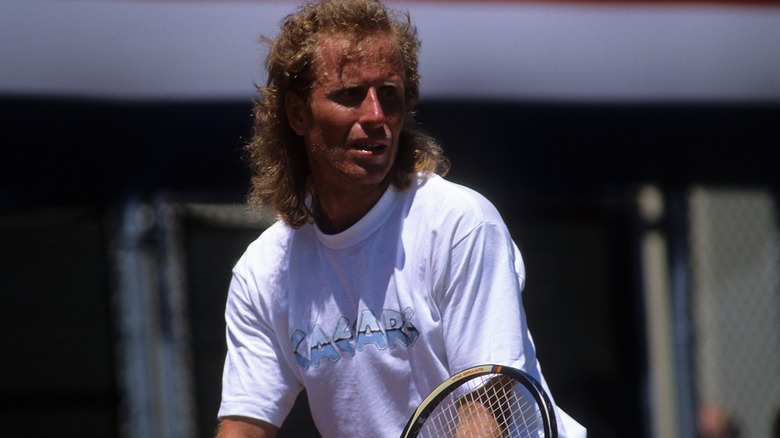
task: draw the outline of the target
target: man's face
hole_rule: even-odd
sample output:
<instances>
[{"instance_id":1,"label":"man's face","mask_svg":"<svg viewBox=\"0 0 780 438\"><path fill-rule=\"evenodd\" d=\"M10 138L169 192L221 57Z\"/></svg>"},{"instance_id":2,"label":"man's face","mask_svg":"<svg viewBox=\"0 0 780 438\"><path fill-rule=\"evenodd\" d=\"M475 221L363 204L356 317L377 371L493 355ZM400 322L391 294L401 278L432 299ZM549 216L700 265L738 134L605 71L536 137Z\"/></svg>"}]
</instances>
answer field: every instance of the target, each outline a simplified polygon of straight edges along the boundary
<instances>
[{"instance_id":1,"label":"man's face","mask_svg":"<svg viewBox=\"0 0 780 438\"><path fill-rule=\"evenodd\" d=\"M358 48L345 39L334 37L324 39L315 66L316 78L307 103L296 96L287 99L288 114L291 127L304 139L314 184L317 190L347 190L359 187L383 190L387 185L389 172L395 161L398 148L398 138L404 123L405 113L403 70L397 48L392 40L384 36L373 36L363 39Z\"/></svg>"}]
</instances>

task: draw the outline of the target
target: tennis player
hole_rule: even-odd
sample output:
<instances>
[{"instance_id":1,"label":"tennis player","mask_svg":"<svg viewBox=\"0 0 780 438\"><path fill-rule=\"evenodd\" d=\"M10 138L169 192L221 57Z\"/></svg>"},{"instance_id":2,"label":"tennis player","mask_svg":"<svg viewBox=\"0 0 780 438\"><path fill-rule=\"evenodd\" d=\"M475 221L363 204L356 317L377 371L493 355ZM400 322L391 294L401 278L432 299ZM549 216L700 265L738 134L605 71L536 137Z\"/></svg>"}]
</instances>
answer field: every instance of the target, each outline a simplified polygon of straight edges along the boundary
<instances>
[{"instance_id":1,"label":"tennis player","mask_svg":"<svg viewBox=\"0 0 780 438\"><path fill-rule=\"evenodd\" d=\"M251 244L234 269L226 309L228 354L225 361L219 437L274 437L300 391L306 387L315 424L324 437L398 437L412 412L429 392L455 372L483 363L496 363L523 369L544 383L521 301L525 276L522 258L496 208L479 193L443 179L449 164L436 141L415 126L414 111L419 92L418 39L407 15L387 10L380 2L369 0L326 1L301 7L282 22L280 34L270 42L267 83L255 105L254 137L248 147L253 173L251 203L273 207L280 219ZM586 430L559 409L555 409L561 437L584 437Z\"/></svg>"}]
</instances>

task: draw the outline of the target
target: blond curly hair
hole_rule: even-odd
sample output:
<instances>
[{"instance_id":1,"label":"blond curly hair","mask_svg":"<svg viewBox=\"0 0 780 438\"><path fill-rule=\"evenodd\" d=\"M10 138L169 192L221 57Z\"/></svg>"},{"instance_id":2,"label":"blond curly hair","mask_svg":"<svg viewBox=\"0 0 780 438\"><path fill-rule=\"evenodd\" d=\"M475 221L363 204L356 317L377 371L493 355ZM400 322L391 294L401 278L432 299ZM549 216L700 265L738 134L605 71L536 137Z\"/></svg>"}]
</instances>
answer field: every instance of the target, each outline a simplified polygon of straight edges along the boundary
<instances>
[{"instance_id":1,"label":"blond curly hair","mask_svg":"<svg viewBox=\"0 0 780 438\"><path fill-rule=\"evenodd\" d=\"M412 181L412 176L420 172L435 172L443 175L449 170L449 163L437 141L418 127L414 118L414 111L419 95L418 51L420 44L408 14L388 10L379 0L325 0L319 3L301 6L296 13L288 16L283 20L280 33L274 40L263 39L271 46L266 61L268 79L265 87L257 86L259 96L255 101L252 139L246 147L252 176L249 203L254 207L268 206L274 209L279 218L295 229L314 221L316 215L307 204L307 198L314 194L303 139L290 129L285 108L285 97L288 92L295 92L307 97L316 78L314 64L319 47L324 38L335 35L357 42L369 35L388 35L396 42L401 56L404 74L406 119L399 137L399 148L396 162L391 170L391 184L400 189L407 189Z\"/></svg>"}]
</instances>

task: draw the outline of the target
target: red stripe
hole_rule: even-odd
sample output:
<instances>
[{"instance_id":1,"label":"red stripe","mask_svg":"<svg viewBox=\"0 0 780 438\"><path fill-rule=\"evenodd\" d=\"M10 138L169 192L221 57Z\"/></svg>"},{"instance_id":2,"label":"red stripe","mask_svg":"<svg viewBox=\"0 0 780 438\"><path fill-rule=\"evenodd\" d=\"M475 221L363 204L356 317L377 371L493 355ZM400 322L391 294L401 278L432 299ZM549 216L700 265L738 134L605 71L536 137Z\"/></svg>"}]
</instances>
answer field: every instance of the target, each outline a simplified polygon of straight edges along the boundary
<instances>
[{"instance_id":1,"label":"red stripe","mask_svg":"<svg viewBox=\"0 0 780 438\"><path fill-rule=\"evenodd\" d=\"M452 3L465 4L470 3L474 4L485 3L504 3L508 4L515 3L535 3L539 4L548 3L590 3L607 5L612 4L616 5L629 3L634 4L700 4L726 5L735 6L758 5L780 5L780 0L745 0L741 1L729 0L519 0L518 0L396 0L396 3Z\"/></svg>"},{"instance_id":2,"label":"red stripe","mask_svg":"<svg viewBox=\"0 0 780 438\"><path fill-rule=\"evenodd\" d=\"M760 5L780 5L780 0L393 0L392 3L451 3L458 4L503 3L507 4L516 3L535 3L539 4L548 3L589 3L606 5L611 4L617 5L629 3L634 4L704 4L737 6ZM192 3L212 3L219 4L221 1L213 0L165 0L169 2ZM107 0L105 1L128 2L148 2L153 0ZM256 0L231 0L235 2L256 3ZM290 4L294 6L300 3L317 0L303 0L300 2L291 1Z\"/></svg>"}]
</instances>

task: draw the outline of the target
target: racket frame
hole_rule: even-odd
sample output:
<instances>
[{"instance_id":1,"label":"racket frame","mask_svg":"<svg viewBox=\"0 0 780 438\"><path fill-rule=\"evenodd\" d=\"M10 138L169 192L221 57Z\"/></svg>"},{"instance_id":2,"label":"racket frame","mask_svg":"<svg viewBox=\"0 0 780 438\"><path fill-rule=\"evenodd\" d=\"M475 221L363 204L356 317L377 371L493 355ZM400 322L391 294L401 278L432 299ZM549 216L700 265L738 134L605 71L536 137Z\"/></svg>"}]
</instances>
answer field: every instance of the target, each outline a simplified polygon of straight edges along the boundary
<instances>
[{"instance_id":1,"label":"racket frame","mask_svg":"<svg viewBox=\"0 0 780 438\"><path fill-rule=\"evenodd\" d=\"M512 378L527 389L536 401L543 421L544 437L549 438L557 438L557 424L552 404L546 392L541 384L529 374L521 370L506 366L491 364L485 364L468 368L455 374L443 382L424 399L409 419L400 438L414 438L419 433L428 417L442 400L464 383L477 377L489 374L503 375Z\"/></svg>"}]
</instances>

